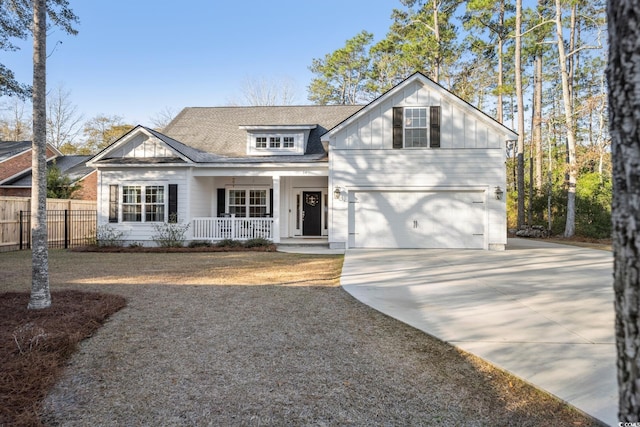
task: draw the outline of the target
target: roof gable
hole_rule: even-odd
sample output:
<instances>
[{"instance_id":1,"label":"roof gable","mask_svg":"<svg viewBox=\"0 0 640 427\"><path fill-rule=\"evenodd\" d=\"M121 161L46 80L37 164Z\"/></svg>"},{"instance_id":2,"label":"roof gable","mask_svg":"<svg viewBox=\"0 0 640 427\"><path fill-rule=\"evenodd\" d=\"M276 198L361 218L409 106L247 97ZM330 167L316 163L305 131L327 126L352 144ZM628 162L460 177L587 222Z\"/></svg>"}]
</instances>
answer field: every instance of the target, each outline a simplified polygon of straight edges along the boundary
<instances>
[{"instance_id":1,"label":"roof gable","mask_svg":"<svg viewBox=\"0 0 640 427\"><path fill-rule=\"evenodd\" d=\"M412 84L420 84L438 92L443 99L477 118L512 139L517 139L517 133L500 123L496 120L459 97L421 73L416 72L357 112L329 130L322 139L327 140L356 121L360 118L387 101L393 100L395 96L403 91Z\"/></svg>"},{"instance_id":2,"label":"roof gable","mask_svg":"<svg viewBox=\"0 0 640 427\"><path fill-rule=\"evenodd\" d=\"M94 156L88 163L90 165L100 162L114 163L119 162L125 163L148 162L197 162L203 153L190 147L163 134L146 127L138 125L113 143Z\"/></svg>"}]
</instances>

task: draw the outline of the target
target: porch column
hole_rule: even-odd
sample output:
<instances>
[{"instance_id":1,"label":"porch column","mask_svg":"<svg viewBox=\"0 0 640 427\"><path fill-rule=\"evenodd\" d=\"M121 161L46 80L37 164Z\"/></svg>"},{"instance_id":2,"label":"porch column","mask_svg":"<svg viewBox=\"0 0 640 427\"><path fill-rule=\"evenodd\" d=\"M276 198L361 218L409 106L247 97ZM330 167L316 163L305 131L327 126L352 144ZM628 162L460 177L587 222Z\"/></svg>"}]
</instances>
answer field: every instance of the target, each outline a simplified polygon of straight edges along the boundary
<instances>
[{"instance_id":1,"label":"porch column","mask_svg":"<svg viewBox=\"0 0 640 427\"><path fill-rule=\"evenodd\" d=\"M271 207L272 211L273 221L273 243L280 243L280 180L280 176L272 176L273 194L273 206Z\"/></svg>"}]
</instances>

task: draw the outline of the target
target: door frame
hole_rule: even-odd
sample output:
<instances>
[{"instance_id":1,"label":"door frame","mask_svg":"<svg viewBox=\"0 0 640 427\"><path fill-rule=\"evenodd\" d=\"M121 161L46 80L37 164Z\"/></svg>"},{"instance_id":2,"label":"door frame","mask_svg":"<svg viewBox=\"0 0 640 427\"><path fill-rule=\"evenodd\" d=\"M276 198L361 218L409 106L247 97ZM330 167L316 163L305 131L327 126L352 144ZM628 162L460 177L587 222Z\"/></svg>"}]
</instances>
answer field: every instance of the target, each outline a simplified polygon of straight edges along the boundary
<instances>
[{"instance_id":1,"label":"door frame","mask_svg":"<svg viewBox=\"0 0 640 427\"><path fill-rule=\"evenodd\" d=\"M292 237L309 238L328 237L328 192L327 188L319 187L293 187L291 194L292 194L290 208L290 228ZM304 204L303 195L306 192L317 192L321 194L321 216L320 235L308 236L303 235L303 215L302 213Z\"/></svg>"}]
</instances>

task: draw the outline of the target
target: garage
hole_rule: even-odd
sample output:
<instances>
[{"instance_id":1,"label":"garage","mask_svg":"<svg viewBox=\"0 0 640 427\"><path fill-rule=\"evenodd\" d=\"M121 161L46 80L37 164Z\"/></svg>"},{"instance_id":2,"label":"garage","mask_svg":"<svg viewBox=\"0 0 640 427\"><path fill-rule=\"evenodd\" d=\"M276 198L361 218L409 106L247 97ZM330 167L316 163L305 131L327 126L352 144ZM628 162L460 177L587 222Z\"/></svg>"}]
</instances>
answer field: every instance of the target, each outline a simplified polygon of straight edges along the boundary
<instances>
[{"instance_id":1,"label":"garage","mask_svg":"<svg viewBox=\"0 0 640 427\"><path fill-rule=\"evenodd\" d=\"M350 246L358 248L468 248L481 249L485 248L486 218L486 203L484 191L359 191L354 193L350 212L353 224Z\"/></svg>"}]
</instances>

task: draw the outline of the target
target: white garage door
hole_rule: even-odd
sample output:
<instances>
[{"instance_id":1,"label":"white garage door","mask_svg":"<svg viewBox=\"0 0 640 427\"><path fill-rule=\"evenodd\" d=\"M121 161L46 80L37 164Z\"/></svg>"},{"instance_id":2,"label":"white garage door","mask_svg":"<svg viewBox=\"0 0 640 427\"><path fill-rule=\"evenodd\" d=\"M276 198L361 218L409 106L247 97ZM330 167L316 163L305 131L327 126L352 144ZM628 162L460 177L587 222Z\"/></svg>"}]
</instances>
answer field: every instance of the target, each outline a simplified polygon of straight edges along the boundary
<instances>
[{"instance_id":1,"label":"white garage door","mask_svg":"<svg viewBox=\"0 0 640 427\"><path fill-rule=\"evenodd\" d=\"M353 205L354 220L353 239L354 247L369 248L484 248L485 236L485 199L483 191L394 192L376 191L356 192Z\"/></svg>"}]
</instances>

